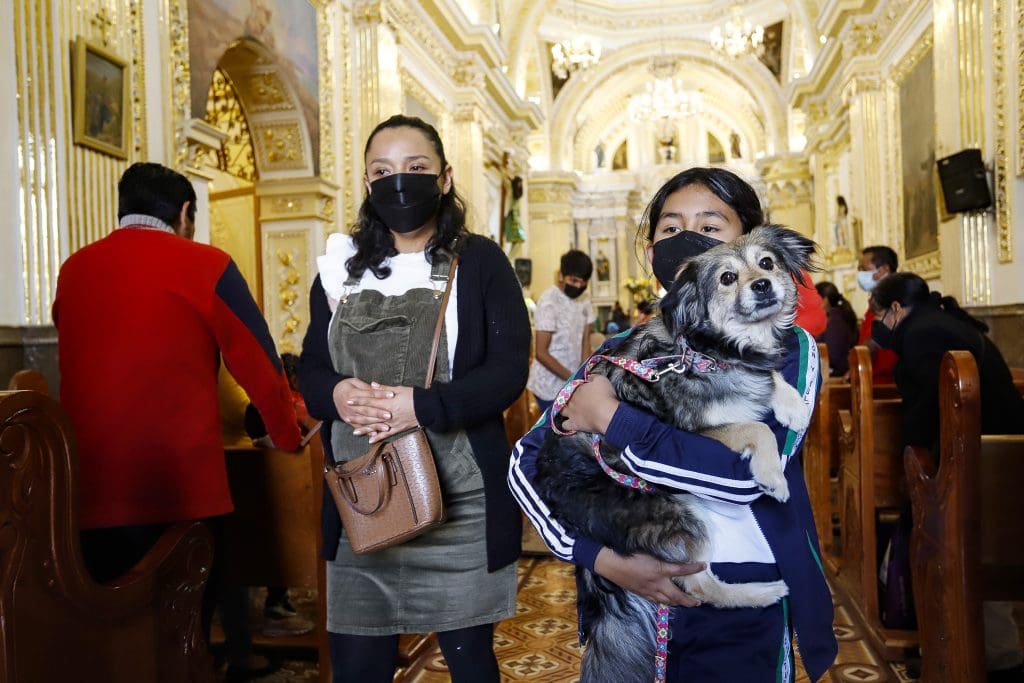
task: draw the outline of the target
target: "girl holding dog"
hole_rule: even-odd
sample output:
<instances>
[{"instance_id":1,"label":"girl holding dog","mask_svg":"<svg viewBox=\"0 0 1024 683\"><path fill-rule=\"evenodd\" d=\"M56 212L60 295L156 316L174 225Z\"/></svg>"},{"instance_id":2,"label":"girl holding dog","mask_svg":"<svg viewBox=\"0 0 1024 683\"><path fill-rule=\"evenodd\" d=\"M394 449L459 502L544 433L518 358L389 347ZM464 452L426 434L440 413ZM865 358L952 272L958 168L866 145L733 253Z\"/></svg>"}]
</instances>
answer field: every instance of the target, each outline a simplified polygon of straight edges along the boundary
<instances>
[{"instance_id":1,"label":"girl holding dog","mask_svg":"<svg viewBox=\"0 0 1024 683\"><path fill-rule=\"evenodd\" d=\"M562 412L571 428L602 434L609 443L632 452L646 466L630 472L642 478L656 476L659 484L698 495L713 504L708 520L716 550L712 558L715 574L730 583L785 579L791 594L780 603L761 609L716 609L699 603L678 589L670 578L703 570L703 565L671 565L647 556L623 557L585 537L575 536L553 520L532 486L537 451L550 425L545 419L516 445L509 473L509 487L553 553L654 602L682 606L672 612L666 677L667 681L793 681L794 672L792 637L798 638L804 667L812 681L822 676L838 652L832 629L832 602L821 566L816 533L798 457L803 435L786 429L770 413L764 420L777 436L780 452L789 457L786 475L792 497L784 504L762 493L749 502L737 502L736 490L750 490L752 477L743 458L717 441L658 422L653 416L618 400L608 380L599 374L578 388ZM668 287L683 262L723 241L730 241L763 223L763 214L755 192L745 181L725 169L693 168L670 179L651 200L640 229L646 229L646 253L657 278ZM817 348L810 333L794 326L778 369L812 407L819 382ZM611 339L597 352L612 355L621 337ZM581 621L580 639L585 639L587 624Z\"/></svg>"},{"instance_id":2,"label":"girl holding dog","mask_svg":"<svg viewBox=\"0 0 1024 683\"><path fill-rule=\"evenodd\" d=\"M420 119L397 115L376 126L365 148L365 196L353 235L331 234L311 291L310 324L303 346L299 382L311 415L328 423L323 430L326 457L339 463L364 454L372 444L420 425L426 429L437 466L447 518L443 524L405 543L365 555L354 555L342 530L333 499L325 495L323 509L323 555L327 563L327 633L334 681L391 682L397 662L399 634L436 632L454 682L499 682L499 672L492 644L494 623L515 613L516 561L520 551L521 516L505 484L507 442L501 412L519 396L527 383L530 328L522 292L510 263L494 241L467 233L464 210L437 130ZM442 293L450 276L454 279L437 350L435 380L430 389L423 388ZM452 273L453 254L460 258Z\"/></svg>"}]
</instances>

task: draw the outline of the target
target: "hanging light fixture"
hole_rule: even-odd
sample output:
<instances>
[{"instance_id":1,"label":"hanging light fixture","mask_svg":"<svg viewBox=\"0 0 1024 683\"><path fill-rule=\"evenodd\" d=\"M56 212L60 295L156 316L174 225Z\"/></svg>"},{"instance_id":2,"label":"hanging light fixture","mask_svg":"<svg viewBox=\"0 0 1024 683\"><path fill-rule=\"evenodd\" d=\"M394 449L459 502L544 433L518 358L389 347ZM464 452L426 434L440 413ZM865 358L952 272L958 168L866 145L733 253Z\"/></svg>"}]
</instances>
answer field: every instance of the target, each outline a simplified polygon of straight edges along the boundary
<instances>
[{"instance_id":1,"label":"hanging light fixture","mask_svg":"<svg viewBox=\"0 0 1024 683\"><path fill-rule=\"evenodd\" d=\"M737 4L730 9L730 17L723 26L715 26L710 33L710 40L713 47L732 58L737 58L749 52L759 57L764 53L764 27L758 24L753 24L743 16L742 7Z\"/></svg>"},{"instance_id":2,"label":"hanging light fixture","mask_svg":"<svg viewBox=\"0 0 1024 683\"><path fill-rule=\"evenodd\" d=\"M551 47L552 61L551 69L554 75L563 80L568 78L573 74L587 69L596 65L599 61L601 53L601 44L593 38L585 38L580 35L578 29L576 6L577 1L573 0L573 24L572 37L566 40L560 41Z\"/></svg>"},{"instance_id":3,"label":"hanging light fixture","mask_svg":"<svg viewBox=\"0 0 1024 683\"><path fill-rule=\"evenodd\" d=\"M661 57L653 61L647 66L654 79L646 84L644 91L631 97L628 106L628 114L633 121L674 121L701 113L704 109L702 92L694 90L685 90L679 78L674 75L678 68L677 60Z\"/></svg>"}]
</instances>

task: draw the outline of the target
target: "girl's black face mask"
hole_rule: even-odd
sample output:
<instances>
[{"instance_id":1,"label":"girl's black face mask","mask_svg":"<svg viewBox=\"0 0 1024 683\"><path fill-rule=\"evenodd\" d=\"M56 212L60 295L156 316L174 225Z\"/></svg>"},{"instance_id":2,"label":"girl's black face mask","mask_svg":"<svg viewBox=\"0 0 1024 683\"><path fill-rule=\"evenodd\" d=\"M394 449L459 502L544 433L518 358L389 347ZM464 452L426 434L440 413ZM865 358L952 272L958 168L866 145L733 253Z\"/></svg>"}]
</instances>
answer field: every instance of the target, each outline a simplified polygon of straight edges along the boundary
<instances>
[{"instance_id":1,"label":"girl's black face mask","mask_svg":"<svg viewBox=\"0 0 1024 683\"><path fill-rule=\"evenodd\" d=\"M413 173L397 173L382 177L370 183L369 202L384 224L391 230L397 233L409 233L423 226L437 213L441 192L437 182L440 175Z\"/></svg>"},{"instance_id":2,"label":"girl's black face mask","mask_svg":"<svg viewBox=\"0 0 1024 683\"><path fill-rule=\"evenodd\" d=\"M670 288L680 267L688 260L724 242L693 231L684 231L680 234L661 240L653 244L652 267L655 276L666 290Z\"/></svg>"}]
</instances>

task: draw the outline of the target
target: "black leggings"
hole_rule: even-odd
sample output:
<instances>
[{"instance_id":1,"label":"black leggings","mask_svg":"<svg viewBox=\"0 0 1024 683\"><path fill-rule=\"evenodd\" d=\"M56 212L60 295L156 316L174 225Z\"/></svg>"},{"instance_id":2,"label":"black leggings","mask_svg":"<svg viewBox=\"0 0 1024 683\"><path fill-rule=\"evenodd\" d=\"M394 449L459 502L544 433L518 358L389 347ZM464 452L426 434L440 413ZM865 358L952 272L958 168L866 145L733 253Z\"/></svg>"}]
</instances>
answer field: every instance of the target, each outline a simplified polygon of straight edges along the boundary
<instances>
[{"instance_id":1,"label":"black leggings","mask_svg":"<svg viewBox=\"0 0 1024 683\"><path fill-rule=\"evenodd\" d=\"M333 683L391 683L397 663L399 635L363 636L329 633L328 637ZM499 669L493 649L493 623L479 626L438 633L439 645L448 667L452 683L499 683Z\"/></svg>"}]
</instances>

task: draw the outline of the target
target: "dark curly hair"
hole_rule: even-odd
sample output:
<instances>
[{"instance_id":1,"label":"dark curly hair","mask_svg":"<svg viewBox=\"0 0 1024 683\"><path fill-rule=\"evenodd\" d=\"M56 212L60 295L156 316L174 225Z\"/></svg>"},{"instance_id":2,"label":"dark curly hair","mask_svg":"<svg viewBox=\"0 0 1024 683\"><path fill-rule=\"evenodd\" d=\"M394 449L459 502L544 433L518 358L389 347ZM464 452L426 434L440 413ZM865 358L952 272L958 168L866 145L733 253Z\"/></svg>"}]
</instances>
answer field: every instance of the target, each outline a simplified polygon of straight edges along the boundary
<instances>
[{"instance_id":1,"label":"dark curly hair","mask_svg":"<svg viewBox=\"0 0 1024 683\"><path fill-rule=\"evenodd\" d=\"M357 251L345 264L350 276L359 279L368 268L379 280L388 277L391 272L390 266L383 265L385 260L397 254L392 233L380 219L366 196L361 204L352 235ZM465 202L457 192L453 181L449 192L441 195L437 217L437 231L428 243L424 254L428 262L432 264L435 254L450 255L459 250L464 241L458 238L466 234ZM416 129L424 135L440 158L442 171L448 167L443 144L436 129L420 118L398 114L391 117L377 125L368 138L364 150L364 159L375 136L382 130L403 127Z\"/></svg>"}]
</instances>

